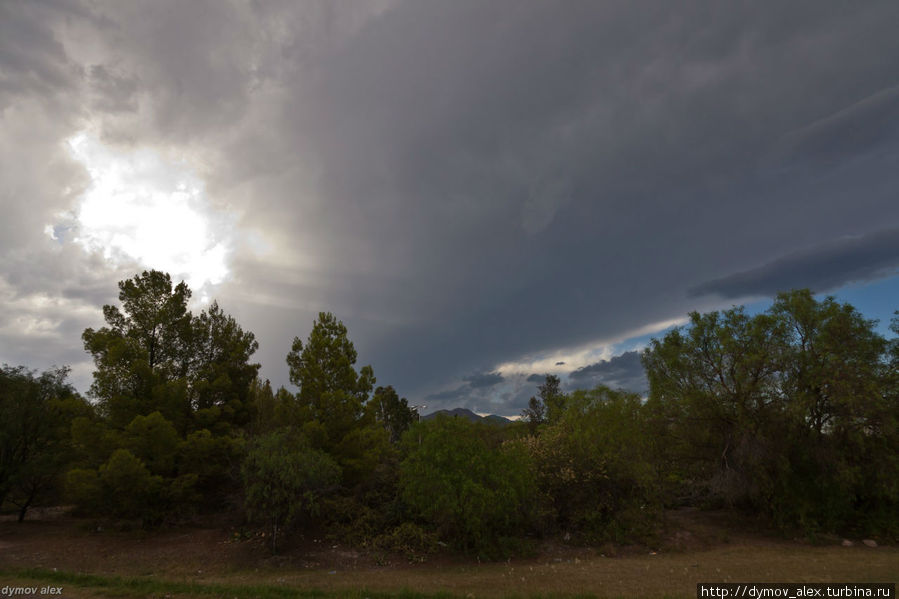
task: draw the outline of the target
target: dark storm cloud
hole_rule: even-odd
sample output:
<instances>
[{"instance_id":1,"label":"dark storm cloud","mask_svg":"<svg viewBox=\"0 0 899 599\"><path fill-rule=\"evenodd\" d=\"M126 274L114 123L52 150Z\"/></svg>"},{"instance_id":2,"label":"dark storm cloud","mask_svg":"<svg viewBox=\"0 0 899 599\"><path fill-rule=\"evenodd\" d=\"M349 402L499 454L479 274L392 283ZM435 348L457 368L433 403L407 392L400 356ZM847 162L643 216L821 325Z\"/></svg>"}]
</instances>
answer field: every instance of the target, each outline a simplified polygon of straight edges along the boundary
<instances>
[{"instance_id":1,"label":"dark storm cloud","mask_svg":"<svg viewBox=\"0 0 899 599\"><path fill-rule=\"evenodd\" d=\"M430 394L425 398L432 401L456 400L468 396L475 398L484 398L490 389L504 382L504 377L499 373L493 372L491 373L477 373L462 377L464 384L453 389Z\"/></svg>"},{"instance_id":2,"label":"dark storm cloud","mask_svg":"<svg viewBox=\"0 0 899 599\"><path fill-rule=\"evenodd\" d=\"M834 114L830 115L784 137L770 157L770 167L788 169L801 167L810 163L820 166L836 167L872 152L887 151L899 135L899 84L871 95Z\"/></svg>"},{"instance_id":3,"label":"dark storm cloud","mask_svg":"<svg viewBox=\"0 0 899 599\"><path fill-rule=\"evenodd\" d=\"M53 8L52 3L17 1L0 3L0 84L0 108L5 107L12 97L30 94L35 98L50 97L73 86L80 76L80 68L70 61L62 44L57 40L51 25L59 12Z\"/></svg>"},{"instance_id":4,"label":"dark storm cloud","mask_svg":"<svg viewBox=\"0 0 899 599\"><path fill-rule=\"evenodd\" d=\"M639 393L647 393L649 385L641 362L640 351L630 351L617 356L577 369L569 374L570 386L574 388L590 387L600 384L616 389L620 388Z\"/></svg>"},{"instance_id":5,"label":"dark storm cloud","mask_svg":"<svg viewBox=\"0 0 899 599\"><path fill-rule=\"evenodd\" d=\"M543 383L545 380L545 375L533 374L531 374L531 375L527 377L526 381L532 383Z\"/></svg>"},{"instance_id":6,"label":"dark storm cloud","mask_svg":"<svg viewBox=\"0 0 899 599\"><path fill-rule=\"evenodd\" d=\"M479 373L464 377L462 379L469 384L471 388L482 388L495 386L503 381L503 376L499 373L494 372L492 373Z\"/></svg>"},{"instance_id":7,"label":"dark storm cloud","mask_svg":"<svg viewBox=\"0 0 899 599\"><path fill-rule=\"evenodd\" d=\"M468 385L464 385L457 388L440 392L430 394L426 396L426 399L430 401L443 402L463 398L470 394L472 388Z\"/></svg>"},{"instance_id":8,"label":"dark storm cloud","mask_svg":"<svg viewBox=\"0 0 899 599\"><path fill-rule=\"evenodd\" d=\"M50 256L43 228L76 202L86 174L66 156L61 142L89 122L109 143L182 152L201 170L211 202L240 216L234 228L257 233L271 251L235 251L231 279L213 294L260 337L264 375L286 384L284 357L294 335L305 337L318 310L330 310L346 322L363 364L371 362L380 381L412 399L428 396L445 408L466 400L482 411L500 401L518 409L534 391L527 367L519 381L506 372L495 385L475 387L464 377L497 371L498 365L538 352L604 342L695 309L718 307L717 298L691 296L698 288L717 293L880 276L888 265L888 239L870 235L899 219L899 140L896 117L899 4L889 0L862 3L816 2L745 3L724 8L717 2L545 2L456 0L452 2L304 3L157 2L151 5L95 2L52 11L37 3L4 3L0 24L0 159L3 252L14 246ZM60 273L58 285L26 272L14 284L92 303L101 300L103 283ZM834 274L804 249L818 246L835 259ZM847 234L874 245L846 250ZM879 261L874 269L862 265L866 255Z\"/></svg>"},{"instance_id":9,"label":"dark storm cloud","mask_svg":"<svg viewBox=\"0 0 899 599\"><path fill-rule=\"evenodd\" d=\"M695 306L684 291L703 281L732 272L751 255L766 261L814 241L875 228L887 213L899 218L894 192L898 174L884 154L854 150L859 159L836 170L808 147L813 138L792 144L788 160L804 157L802 176L761 166L794 134L894 87L899 44L886 21L899 15L897 6L884 2L847 13L788 3L775 12L754 4L722 12L709 3L675 4L470 2L402 4L369 23L337 53L324 57L321 84L307 96L317 121L297 121L320 149L322 193L333 202L320 216L321 230L352 240L338 249L339 261L370 271L384 268L369 258L396 270L389 284L420 300L409 313L420 318L420 345L402 328L386 335L377 366L387 377L403 376L414 390L450 373L461 375L540 348L581 344L680 315ZM896 151L896 139L862 137L858 142Z\"/></svg>"},{"instance_id":10,"label":"dark storm cloud","mask_svg":"<svg viewBox=\"0 0 899 599\"><path fill-rule=\"evenodd\" d=\"M802 251L793 253L753 269L740 272L696 286L689 291L695 296L715 294L728 299L775 295L778 291L787 291L794 288L809 288L816 292L830 291L852 282L874 280L895 274L899 268L899 229L890 229L860 236L843 238Z\"/></svg>"}]
</instances>

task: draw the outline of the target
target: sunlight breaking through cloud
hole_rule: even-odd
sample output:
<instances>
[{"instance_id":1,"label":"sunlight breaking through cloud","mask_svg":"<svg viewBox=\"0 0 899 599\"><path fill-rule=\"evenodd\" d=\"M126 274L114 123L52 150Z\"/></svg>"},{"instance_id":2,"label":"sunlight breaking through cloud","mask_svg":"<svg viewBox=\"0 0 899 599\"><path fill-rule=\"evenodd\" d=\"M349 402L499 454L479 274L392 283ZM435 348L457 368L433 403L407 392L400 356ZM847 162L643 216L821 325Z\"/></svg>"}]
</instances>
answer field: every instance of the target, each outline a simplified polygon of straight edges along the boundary
<instances>
[{"instance_id":1,"label":"sunlight breaking through cloud","mask_svg":"<svg viewBox=\"0 0 899 599\"><path fill-rule=\"evenodd\" d=\"M684 325L688 319L683 317L649 324L610 339L598 340L582 346L565 348L522 357L518 360L506 362L496 366L494 371L509 377L534 373L547 374L565 374L603 360L608 360L623 350L615 345L647 335L658 333L673 327ZM641 349L636 344L626 350Z\"/></svg>"},{"instance_id":2,"label":"sunlight breaking through cloud","mask_svg":"<svg viewBox=\"0 0 899 599\"><path fill-rule=\"evenodd\" d=\"M145 267L166 271L176 277L183 277L193 289L221 283L229 273L227 261L230 243L230 223L221 215L214 214L207 203L204 184L185 163L168 159L150 148L122 151L108 147L88 133L81 133L67 140L72 156L87 169L91 181L74 213L72 240L89 251L100 251L113 265L135 260ZM47 234L58 240L56 227L48 225Z\"/></svg>"}]
</instances>

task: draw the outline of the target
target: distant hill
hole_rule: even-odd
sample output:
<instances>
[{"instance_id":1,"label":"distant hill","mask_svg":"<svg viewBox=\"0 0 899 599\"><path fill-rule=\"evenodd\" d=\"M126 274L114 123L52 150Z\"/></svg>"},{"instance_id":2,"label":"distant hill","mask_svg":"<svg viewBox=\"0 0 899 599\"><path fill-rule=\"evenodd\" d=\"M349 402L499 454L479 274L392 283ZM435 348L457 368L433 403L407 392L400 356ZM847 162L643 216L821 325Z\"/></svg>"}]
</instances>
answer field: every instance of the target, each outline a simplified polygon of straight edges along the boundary
<instances>
[{"instance_id":1,"label":"distant hill","mask_svg":"<svg viewBox=\"0 0 899 599\"><path fill-rule=\"evenodd\" d=\"M473 422L484 421L496 424L504 425L513 422L509 419L501 416L495 415L480 416L470 410L463 408L456 408L451 410L441 410L422 416L422 420L431 420L442 414L447 416L463 418Z\"/></svg>"}]
</instances>

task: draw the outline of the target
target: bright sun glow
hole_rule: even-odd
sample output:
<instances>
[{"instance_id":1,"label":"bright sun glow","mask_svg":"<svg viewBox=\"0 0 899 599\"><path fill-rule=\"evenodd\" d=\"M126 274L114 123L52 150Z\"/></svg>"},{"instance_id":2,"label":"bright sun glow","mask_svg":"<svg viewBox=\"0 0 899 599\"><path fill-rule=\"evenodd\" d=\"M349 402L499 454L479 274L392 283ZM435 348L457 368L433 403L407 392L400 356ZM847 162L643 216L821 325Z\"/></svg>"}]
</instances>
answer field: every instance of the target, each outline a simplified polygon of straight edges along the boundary
<instances>
[{"instance_id":1,"label":"bright sun glow","mask_svg":"<svg viewBox=\"0 0 899 599\"><path fill-rule=\"evenodd\" d=\"M88 170L91 182L75 212L75 241L91 251L101 251L107 260L116 263L133 260L148 268L163 270L178 278L184 278L194 290L219 283L227 276L228 223L215 221L206 201L204 184L185 164L167 160L154 150L142 149L124 152L112 149L87 133L81 133L68 140L72 155ZM55 237L51 226L47 233Z\"/></svg>"}]
</instances>

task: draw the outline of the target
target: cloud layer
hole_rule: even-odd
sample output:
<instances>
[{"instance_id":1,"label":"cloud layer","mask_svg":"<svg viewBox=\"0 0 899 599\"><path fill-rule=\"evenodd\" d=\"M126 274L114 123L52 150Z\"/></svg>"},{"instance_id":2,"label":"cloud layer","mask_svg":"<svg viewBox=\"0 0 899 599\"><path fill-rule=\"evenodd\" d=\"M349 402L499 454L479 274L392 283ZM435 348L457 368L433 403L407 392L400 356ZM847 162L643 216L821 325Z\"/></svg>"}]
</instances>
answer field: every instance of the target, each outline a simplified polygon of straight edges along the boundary
<instances>
[{"instance_id":1,"label":"cloud layer","mask_svg":"<svg viewBox=\"0 0 899 599\"><path fill-rule=\"evenodd\" d=\"M895 34L899 5L886 0L854 5L831 1L721 6L714 2L474 2L171 2L148 5L110 2L7 2L0 6L0 238L0 300L7 316L0 330L0 360L41 367L51 362L85 364L79 332L100 322L100 304L115 300L115 281L151 264L110 263L64 236L65 215L76 215L92 177L66 150L64 141L85 130L119 153L147 149L187 165L203 183L211 243L233 233L225 278L211 293L260 339L264 375L286 384L284 358L294 335L305 337L318 310L331 310L347 324L363 363L372 363L381 384L393 384L401 394L453 406L455 389L475 390L489 405L517 407L534 386L497 369L536 354L564 356L580 347L608 347L609 339L733 299L804 285L823 288L895 273L895 236L883 226L899 221L899 38ZM606 365L572 378L591 382L602 374L633 382L632 357L605 355Z\"/></svg>"},{"instance_id":2,"label":"cloud layer","mask_svg":"<svg viewBox=\"0 0 899 599\"><path fill-rule=\"evenodd\" d=\"M756 268L736 273L696 286L690 290L693 295L717 294L725 298L745 298L755 296L770 297L779 291L795 288L809 288L816 292L825 292L834 290L849 283L875 280L896 275L899 270L899 229L889 229L858 236L841 238L800 251L792 253Z\"/></svg>"}]
</instances>

